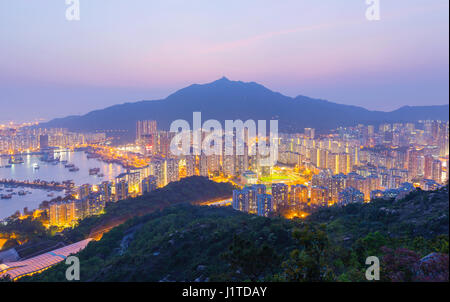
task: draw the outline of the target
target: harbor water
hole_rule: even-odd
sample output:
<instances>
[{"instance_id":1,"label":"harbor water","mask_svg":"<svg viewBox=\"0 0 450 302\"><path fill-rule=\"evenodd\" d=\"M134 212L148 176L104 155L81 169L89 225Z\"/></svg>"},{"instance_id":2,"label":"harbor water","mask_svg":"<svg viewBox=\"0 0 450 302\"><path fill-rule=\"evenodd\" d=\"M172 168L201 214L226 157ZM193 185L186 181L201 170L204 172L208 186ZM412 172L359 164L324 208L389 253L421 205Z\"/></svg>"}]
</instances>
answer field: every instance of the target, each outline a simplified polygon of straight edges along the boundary
<instances>
[{"instance_id":1,"label":"harbor water","mask_svg":"<svg viewBox=\"0 0 450 302\"><path fill-rule=\"evenodd\" d=\"M88 158L84 152L80 151L61 151L54 154L55 158L60 157L60 163L44 162L40 160L41 155L27 155L22 157L24 162L20 164L14 164L7 168L9 159L4 157L0 158L0 179L11 179L21 181L28 181L39 180L63 182L63 181L72 180L76 186L84 184L98 184L106 180L112 180L121 173L126 171L120 164L106 163L98 159ZM26 188L21 187L10 189L0 185L0 195L11 195L11 199L0 199L0 219L3 219L13 214L18 210L23 213L23 209L26 207L30 210L36 209L42 201L49 200L64 195L64 191L51 191L42 189ZM71 173L62 161L67 161L67 164L74 164L79 170ZM89 170L93 168L99 168L99 172L95 175L90 175ZM19 195L19 191L24 191L26 195Z\"/></svg>"}]
</instances>

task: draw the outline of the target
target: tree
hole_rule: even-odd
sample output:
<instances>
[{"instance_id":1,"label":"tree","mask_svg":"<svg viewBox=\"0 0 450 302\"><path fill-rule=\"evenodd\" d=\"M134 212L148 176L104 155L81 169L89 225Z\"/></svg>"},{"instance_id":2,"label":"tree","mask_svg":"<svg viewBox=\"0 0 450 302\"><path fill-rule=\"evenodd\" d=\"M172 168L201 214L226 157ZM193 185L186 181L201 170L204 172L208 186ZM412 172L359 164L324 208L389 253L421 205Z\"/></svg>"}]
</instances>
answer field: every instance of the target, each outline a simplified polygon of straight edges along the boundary
<instances>
[{"instance_id":1,"label":"tree","mask_svg":"<svg viewBox=\"0 0 450 302\"><path fill-rule=\"evenodd\" d=\"M385 281L400 282L410 282L414 281L418 267L420 256L415 252L404 248L400 248L393 250L389 248L383 247L382 250L384 254L381 267L383 272L382 277Z\"/></svg>"},{"instance_id":2,"label":"tree","mask_svg":"<svg viewBox=\"0 0 450 302\"><path fill-rule=\"evenodd\" d=\"M284 273L284 279L287 281L311 282L322 281L326 281L332 278L331 274L332 274L327 264L327 257L329 242L324 225L317 227L312 227L308 225L302 229L295 229L293 232L293 237L299 246L299 248L292 251L288 260L283 263Z\"/></svg>"},{"instance_id":3,"label":"tree","mask_svg":"<svg viewBox=\"0 0 450 302\"><path fill-rule=\"evenodd\" d=\"M279 264L279 258L271 247L266 244L263 244L258 247L251 241L247 240L235 235L228 251L222 255L222 258L229 262L231 266L234 270L238 270L247 276L252 281L256 281L261 279L265 273L273 273L273 269Z\"/></svg>"},{"instance_id":4,"label":"tree","mask_svg":"<svg viewBox=\"0 0 450 302\"><path fill-rule=\"evenodd\" d=\"M370 233L364 237L359 239L354 243L353 248L356 254L358 263L364 266L365 260L368 256L375 256L380 255L381 251L380 249L384 246L387 245L387 241L385 237L381 233L377 231L378 232Z\"/></svg>"}]
</instances>

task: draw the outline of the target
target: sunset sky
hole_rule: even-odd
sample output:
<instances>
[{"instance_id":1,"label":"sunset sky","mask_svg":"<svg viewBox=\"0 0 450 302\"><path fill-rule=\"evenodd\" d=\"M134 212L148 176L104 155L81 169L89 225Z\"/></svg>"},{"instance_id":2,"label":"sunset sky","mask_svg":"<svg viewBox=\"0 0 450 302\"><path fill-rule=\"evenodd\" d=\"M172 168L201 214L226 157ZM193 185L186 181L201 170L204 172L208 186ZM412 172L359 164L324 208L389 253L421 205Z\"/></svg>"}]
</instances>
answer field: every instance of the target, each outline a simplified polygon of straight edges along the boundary
<instances>
[{"instance_id":1,"label":"sunset sky","mask_svg":"<svg viewBox=\"0 0 450 302\"><path fill-rule=\"evenodd\" d=\"M232 80L254 81L288 96L304 95L379 110L393 110L405 105L428 105L449 103L449 31L448 0L381 0L381 21L369 21L365 19L366 0L226 0L80 0L81 20L68 22L65 18L66 5L64 0L0 0L0 122L12 120L46 119L84 113L118 103L164 98L176 90L194 83L207 83L224 76Z\"/></svg>"}]
</instances>

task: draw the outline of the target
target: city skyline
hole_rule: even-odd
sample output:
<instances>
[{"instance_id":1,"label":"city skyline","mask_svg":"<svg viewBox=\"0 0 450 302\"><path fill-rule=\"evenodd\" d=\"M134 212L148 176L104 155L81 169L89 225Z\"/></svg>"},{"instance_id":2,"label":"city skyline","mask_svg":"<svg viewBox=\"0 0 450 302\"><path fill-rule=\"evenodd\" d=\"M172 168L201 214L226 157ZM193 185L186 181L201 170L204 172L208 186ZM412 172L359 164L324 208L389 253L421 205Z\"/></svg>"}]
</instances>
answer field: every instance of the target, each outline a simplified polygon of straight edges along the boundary
<instances>
[{"instance_id":1,"label":"city skyline","mask_svg":"<svg viewBox=\"0 0 450 302\"><path fill-rule=\"evenodd\" d=\"M444 0L360 0L346 1L324 0L214 0L17 0L0 2L0 285L59 282L69 283L113 282L118 290L121 282L145 283L146 294L198 298L277 298L279 290L295 297L306 289L317 295L317 287L307 283L347 283L430 282L449 282L449 53L449 2ZM286 286L290 282L301 282L303 286ZM329 291L335 299L336 287Z\"/></svg>"},{"instance_id":2,"label":"city skyline","mask_svg":"<svg viewBox=\"0 0 450 302\"><path fill-rule=\"evenodd\" d=\"M81 20L69 22L65 19L65 3L16 1L0 8L2 24L0 39L2 46L0 79L2 114L1 122L17 120L17 112L21 112L20 122L41 118L48 119L87 112L120 103L164 98L178 89L192 84L210 82L224 76L234 80L254 81L288 96L304 95L344 104L357 105L372 110L392 111L405 105L448 104L448 2L436 1L430 5L420 1L381 2L381 21L369 21L365 19L366 2L312 4L305 1L289 1L281 6L267 1L256 6L255 2L218 4L213 6L203 1L188 4L178 1L157 4L139 1L131 8L118 1L81 2Z\"/></svg>"}]
</instances>

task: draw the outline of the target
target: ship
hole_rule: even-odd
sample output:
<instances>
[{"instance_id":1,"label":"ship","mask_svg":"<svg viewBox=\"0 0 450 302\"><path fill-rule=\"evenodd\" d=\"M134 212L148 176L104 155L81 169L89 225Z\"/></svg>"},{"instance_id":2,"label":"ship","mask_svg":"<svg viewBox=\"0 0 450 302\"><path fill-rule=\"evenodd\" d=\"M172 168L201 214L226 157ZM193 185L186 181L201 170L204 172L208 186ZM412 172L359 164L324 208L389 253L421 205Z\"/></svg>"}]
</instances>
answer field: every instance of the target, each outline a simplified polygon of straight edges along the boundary
<instances>
[{"instance_id":1,"label":"ship","mask_svg":"<svg viewBox=\"0 0 450 302\"><path fill-rule=\"evenodd\" d=\"M71 172L75 172L79 171L79 168L74 166L75 167L70 168L69 171Z\"/></svg>"},{"instance_id":2,"label":"ship","mask_svg":"<svg viewBox=\"0 0 450 302\"><path fill-rule=\"evenodd\" d=\"M73 180L65 180L67 181L63 181L62 184L70 188L76 187L75 186L75 184Z\"/></svg>"},{"instance_id":3,"label":"ship","mask_svg":"<svg viewBox=\"0 0 450 302\"><path fill-rule=\"evenodd\" d=\"M12 198L12 194L1 194L0 197L2 199L11 199Z\"/></svg>"},{"instance_id":4,"label":"ship","mask_svg":"<svg viewBox=\"0 0 450 302\"><path fill-rule=\"evenodd\" d=\"M33 168L36 169L40 169L40 167L36 162L34 165L33 163Z\"/></svg>"},{"instance_id":5,"label":"ship","mask_svg":"<svg viewBox=\"0 0 450 302\"><path fill-rule=\"evenodd\" d=\"M21 157L17 157L11 156L11 157L8 162L8 163L12 165L13 164L23 164L24 162L23 158Z\"/></svg>"},{"instance_id":6,"label":"ship","mask_svg":"<svg viewBox=\"0 0 450 302\"><path fill-rule=\"evenodd\" d=\"M45 152L40 158L40 160L44 162L48 162L50 163L54 161L55 160L54 155L54 153L52 152Z\"/></svg>"},{"instance_id":7,"label":"ship","mask_svg":"<svg viewBox=\"0 0 450 302\"><path fill-rule=\"evenodd\" d=\"M23 196L27 194L26 193L24 190L20 190L18 193L19 196Z\"/></svg>"},{"instance_id":8,"label":"ship","mask_svg":"<svg viewBox=\"0 0 450 302\"><path fill-rule=\"evenodd\" d=\"M100 168L92 168L90 169L89 170L89 175L95 175L99 173L100 172Z\"/></svg>"},{"instance_id":9,"label":"ship","mask_svg":"<svg viewBox=\"0 0 450 302\"><path fill-rule=\"evenodd\" d=\"M93 153L88 153L87 156L88 159L99 158L100 156L99 154Z\"/></svg>"},{"instance_id":10,"label":"ship","mask_svg":"<svg viewBox=\"0 0 450 302\"><path fill-rule=\"evenodd\" d=\"M73 164L65 164L66 169L67 168L72 168L76 166Z\"/></svg>"}]
</instances>

